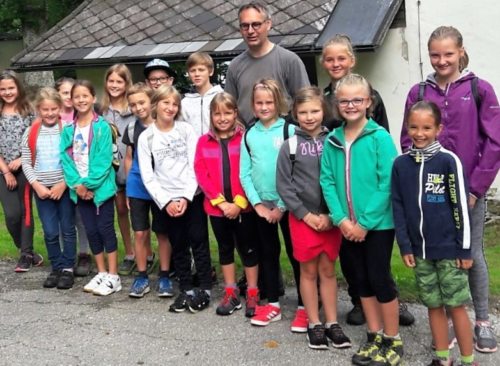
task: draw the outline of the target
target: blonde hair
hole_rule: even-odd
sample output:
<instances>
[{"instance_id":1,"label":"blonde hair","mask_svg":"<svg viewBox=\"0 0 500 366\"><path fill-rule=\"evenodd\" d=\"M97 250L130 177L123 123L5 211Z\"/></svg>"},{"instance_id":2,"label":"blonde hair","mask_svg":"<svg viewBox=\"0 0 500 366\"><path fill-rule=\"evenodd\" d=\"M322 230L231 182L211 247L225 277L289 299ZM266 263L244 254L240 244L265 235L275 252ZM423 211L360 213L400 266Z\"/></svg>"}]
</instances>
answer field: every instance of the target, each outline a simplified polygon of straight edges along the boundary
<instances>
[{"instance_id":1,"label":"blonde hair","mask_svg":"<svg viewBox=\"0 0 500 366\"><path fill-rule=\"evenodd\" d=\"M214 63L212 58L208 53L204 52L193 52L188 58L186 62L186 66L188 70L194 66L198 65L202 65L207 67L210 71L214 71Z\"/></svg>"},{"instance_id":2,"label":"blonde hair","mask_svg":"<svg viewBox=\"0 0 500 366\"><path fill-rule=\"evenodd\" d=\"M451 26L440 26L433 31L430 36L428 42L428 50L430 50L430 46L433 40L441 40L446 38L450 38L454 40L458 48L463 48L463 38L461 33L455 28ZM469 57L467 53L464 48L464 53L462 57L460 57L459 64L459 71L462 72L468 65L469 61Z\"/></svg>"},{"instance_id":3,"label":"blonde hair","mask_svg":"<svg viewBox=\"0 0 500 366\"><path fill-rule=\"evenodd\" d=\"M121 99L119 112L122 113L127 111L128 107L127 93L129 88L132 86L132 78L131 73L128 67L124 64L115 64L107 69L104 78L104 83L105 91L102 100L101 104L102 112L104 113L108 112L110 104L111 103L109 94L106 88L106 84L108 79L112 73L115 73L121 78L125 81L125 92Z\"/></svg>"},{"instance_id":4,"label":"blonde hair","mask_svg":"<svg viewBox=\"0 0 500 366\"><path fill-rule=\"evenodd\" d=\"M351 57L354 62L356 62L355 52L354 51L350 37L344 34L336 34L335 36L330 39L323 45L321 57L320 62L322 63L324 62L325 50L329 47L335 45L343 45L346 49L347 54Z\"/></svg>"},{"instance_id":5,"label":"blonde hair","mask_svg":"<svg viewBox=\"0 0 500 366\"><path fill-rule=\"evenodd\" d=\"M232 133L237 127L237 126L244 130L244 125L238 116L237 111L237 102L235 98L230 94L226 92L220 92L214 96L210 104L210 129L218 139L218 132L213 122L212 113L216 112L221 106L226 107L224 108L235 110L236 114L235 123L234 122Z\"/></svg>"},{"instance_id":6,"label":"blonde hair","mask_svg":"<svg viewBox=\"0 0 500 366\"><path fill-rule=\"evenodd\" d=\"M35 100L35 107L38 109L43 102L46 101L52 101L56 103L60 107L62 107L63 103L62 99L60 95L56 89L51 87L42 87L37 93Z\"/></svg>"},{"instance_id":7,"label":"blonde hair","mask_svg":"<svg viewBox=\"0 0 500 366\"><path fill-rule=\"evenodd\" d=\"M335 96L338 101L338 93L341 88L345 86L363 86L365 89L369 99L371 101L371 105L367 110L367 116L371 116L373 111L374 101L372 95L373 95L372 88L369 82L362 76L354 73L350 73L339 80L336 85L335 90ZM338 104L337 107L338 110Z\"/></svg>"},{"instance_id":8,"label":"blonde hair","mask_svg":"<svg viewBox=\"0 0 500 366\"><path fill-rule=\"evenodd\" d=\"M254 84L251 99L252 106L254 105L255 93L256 90L264 90L268 92L272 95L276 109L278 117L281 115L286 115L288 112L288 106L285 98L282 92L279 84L276 80L272 79L260 79Z\"/></svg>"},{"instance_id":9,"label":"blonde hair","mask_svg":"<svg viewBox=\"0 0 500 366\"><path fill-rule=\"evenodd\" d=\"M308 87L304 87L298 90L293 101L292 110L292 115L295 120L298 120L296 112L299 105L312 101L316 101L320 102L323 113L326 113L327 107L322 91L316 86L310 86Z\"/></svg>"},{"instance_id":10,"label":"blonde hair","mask_svg":"<svg viewBox=\"0 0 500 366\"><path fill-rule=\"evenodd\" d=\"M158 118L157 117L157 108L158 102L168 98L173 97L175 101L178 105L178 111L174 118L175 121L181 114L181 96L175 87L171 86L163 85L156 89L153 95L152 102L152 109L151 114L154 119Z\"/></svg>"},{"instance_id":11,"label":"blonde hair","mask_svg":"<svg viewBox=\"0 0 500 366\"><path fill-rule=\"evenodd\" d=\"M29 114L33 113L33 109L27 98L24 86L21 82L18 75L14 71L8 70L4 70L0 75L0 81L5 80L11 80L15 83L17 90L16 108L17 112L24 118L28 116ZM4 103L3 98L0 98L0 114L3 109Z\"/></svg>"},{"instance_id":12,"label":"blonde hair","mask_svg":"<svg viewBox=\"0 0 500 366\"><path fill-rule=\"evenodd\" d=\"M146 94L149 98L151 101L152 99L154 94L154 90L148 86L148 85L143 82L139 82L134 84L128 89L127 96L128 97L132 95L142 93Z\"/></svg>"}]
</instances>

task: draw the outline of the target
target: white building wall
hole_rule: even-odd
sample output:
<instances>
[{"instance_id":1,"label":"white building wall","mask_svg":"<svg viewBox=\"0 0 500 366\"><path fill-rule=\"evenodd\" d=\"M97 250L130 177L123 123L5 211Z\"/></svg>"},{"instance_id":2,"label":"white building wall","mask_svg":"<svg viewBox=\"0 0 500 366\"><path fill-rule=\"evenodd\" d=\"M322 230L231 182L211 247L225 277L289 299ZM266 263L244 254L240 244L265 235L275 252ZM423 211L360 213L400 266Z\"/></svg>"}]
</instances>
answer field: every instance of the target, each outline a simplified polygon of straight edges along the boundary
<instances>
[{"instance_id":1,"label":"white building wall","mask_svg":"<svg viewBox=\"0 0 500 366\"><path fill-rule=\"evenodd\" d=\"M406 28L390 29L382 46L374 52L361 53L357 55L357 66L355 71L365 76L381 94L388 114L392 135L398 147L405 99L411 86L433 71L430 65L427 49L427 42L430 35L435 28L442 25L451 25L457 28L462 34L464 38L464 45L470 57L469 68L480 77L489 81L493 86L500 97L500 73L498 65L500 58L500 8L497 0L482 0L475 2L456 0L406 0ZM325 86L329 81L327 74L319 67L320 72L319 79L320 86ZM500 176L493 185L500 189ZM420 11L420 23L418 15Z\"/></svg>"}]
</instances>

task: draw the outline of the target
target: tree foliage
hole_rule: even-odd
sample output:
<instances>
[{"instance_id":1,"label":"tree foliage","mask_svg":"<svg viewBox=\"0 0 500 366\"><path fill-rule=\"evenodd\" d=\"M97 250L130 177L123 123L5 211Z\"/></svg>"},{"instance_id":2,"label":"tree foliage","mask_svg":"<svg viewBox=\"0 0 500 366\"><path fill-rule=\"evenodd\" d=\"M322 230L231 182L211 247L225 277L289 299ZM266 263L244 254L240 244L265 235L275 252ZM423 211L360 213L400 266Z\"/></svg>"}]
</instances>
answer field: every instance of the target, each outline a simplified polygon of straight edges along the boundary
<instances>
[{"instance_id":1,"label":"tree foliage","mask_svg":"<svg viewBox=\"0 0 500 366\"><path fill-rule=\"evenodd\" d=\"M21 34L28 28L37 31L43 31L51 27L66 16L84 0L0 0L0 33Z\"/></svg>"}]
</instances>

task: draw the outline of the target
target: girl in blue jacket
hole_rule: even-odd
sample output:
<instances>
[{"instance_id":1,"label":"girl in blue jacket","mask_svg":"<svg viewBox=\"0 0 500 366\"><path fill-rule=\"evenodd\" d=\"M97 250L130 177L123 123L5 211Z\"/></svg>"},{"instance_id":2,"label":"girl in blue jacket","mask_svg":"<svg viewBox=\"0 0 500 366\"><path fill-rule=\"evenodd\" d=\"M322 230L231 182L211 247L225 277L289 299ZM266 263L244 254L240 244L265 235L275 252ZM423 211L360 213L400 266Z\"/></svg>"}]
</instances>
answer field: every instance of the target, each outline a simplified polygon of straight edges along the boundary
<instances>
[{"instance_id":1,"label":"girl in blue jacket","mask_svg":"<svg viewBox=\"0 0 500 366\"><path fill-rule=\"evenodd\" d=\"M353 355L352 362L356 365L396 365L401 362L403 346L399 333L399 324L397 291L391 275L390 264L394 238L394 227L391 213L390 190L390 177L393 161L397 154L392 138L386 130L371 119L367 119L367 112L372 105L371 90L369 83L361 75L349 74L338 82L335 90L338 110L344 121L343 125L335 129L329 134L325 143L322 157L320 182L333 224L339 226L344 238L343 245L346 259L356 268L354 281L359 291L368 329L367 342Z\"/></svg>"},{"instance_id":2,"label":"girl in blue jacket","mask_svg":"<svg viewBox=\"0 0 500 366\"><path fill-rule=\"evenodd\" d=\"M393 212L397 239L404 262L407 267L414 268L418 292L422 303L428 307L429 321L436 347L436 357L431 364L447 366L452 363L448 346L446 306L451 316L460 347L461 365L473 365L472 331L465 305L470 299L467 270L472 266L470 228L467 201L467 192L462 164L456 155L442 147L437 138L442 129L440 111L435 103L420 101L411 107L408 114L407 131L413 142L409 151L395 160L392 175L392 194Z\"/></svg>"}]
</instances>

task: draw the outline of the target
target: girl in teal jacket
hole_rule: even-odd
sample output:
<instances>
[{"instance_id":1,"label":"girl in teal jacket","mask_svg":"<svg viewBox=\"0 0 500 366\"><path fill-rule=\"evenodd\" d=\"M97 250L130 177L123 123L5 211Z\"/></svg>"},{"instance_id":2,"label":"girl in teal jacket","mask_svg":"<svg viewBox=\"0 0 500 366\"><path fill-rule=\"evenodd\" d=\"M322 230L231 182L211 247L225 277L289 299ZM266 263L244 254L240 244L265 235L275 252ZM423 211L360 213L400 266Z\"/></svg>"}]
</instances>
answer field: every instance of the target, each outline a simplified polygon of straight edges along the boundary
<instances>
[{"instance_id":1,"label":"girl in teal jacket","mask_svg":"<svg viewBox=\"0 0 500 366\"><path fill-rule=\"evenodd\" d=\"M117 240L114 228L114 207L113 200L116 193L115 172L112 165L113 156L112 131L108 123L94 112L93 105L95 101L95 91L92 85L86 80L76 81L71 91L71 96L77 115L74 123L65 127L62 132L60 149L64 175L72 200L76 203L86 230L90 246L96 262L98 273L88 284L84 286L84 291L93 293L97 295L107 295L121 290L121 282L117 272ZM109 273L106 269L104 250L108 255Z\"/></svg>"},{"instance_id":2,"label":"girl in teal jacket","mask_svg":"<svg viewBox=\"0 0 500 366\"><path fill-rule=\"evenodd\" d=\"M344 238L342 244L346 259L356 270L352 279L359 291L368 329L367 342L353 355L352 362L356 365L396 365L400 363L403 352L403 347L399 332L399 316L397 292L390 270L390 262L394 238L394 228L392 217L390 195L390 182L392 165L397 152L391 137L387 131L371 119L367 119L366 115L372 105L370 84L362 77L355 74L350 74L338 81L335 93L338 110L344 121L343 125L330 133L325 143L322 157L320 182L333 224L339 226Z\"/></svg>"}]
</instances>

